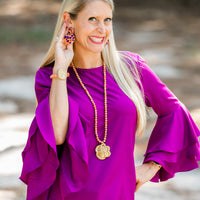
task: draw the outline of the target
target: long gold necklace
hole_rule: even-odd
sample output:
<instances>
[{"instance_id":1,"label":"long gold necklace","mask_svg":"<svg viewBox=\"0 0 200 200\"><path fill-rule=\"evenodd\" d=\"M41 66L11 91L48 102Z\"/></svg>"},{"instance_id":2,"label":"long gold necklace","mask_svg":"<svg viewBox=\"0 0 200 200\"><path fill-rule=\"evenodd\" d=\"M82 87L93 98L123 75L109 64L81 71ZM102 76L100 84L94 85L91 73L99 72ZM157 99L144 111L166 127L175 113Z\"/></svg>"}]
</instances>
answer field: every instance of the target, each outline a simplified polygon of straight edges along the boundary
<instances>
[{"instance_id":1,"label":"long gold necklace","mask_svg":"<svg viewBox=\"0 0 200 200\"><path fill-rule=\"evenodd\" d=\"M110 149L111 148L104 143L106 143L107 135L107 120L108 122L107 113L107 96L106 79L106 68L104 63L103 65L104 83L104 99L105 117L105 131L104 140L102 141L100 140L98 135L97 116L97 109L95 103L92 98L89 92L86 88L81 79L73 63L72 62L72 66L76 76L80 83L80 84L85 91L91 102L94 108L95 118L95 133L96 139L100 144L101 145L97 145L95 149L97 159L103 160L107 158L108 156L109 158L111 154Z\"/></svg>"}]
</instances>

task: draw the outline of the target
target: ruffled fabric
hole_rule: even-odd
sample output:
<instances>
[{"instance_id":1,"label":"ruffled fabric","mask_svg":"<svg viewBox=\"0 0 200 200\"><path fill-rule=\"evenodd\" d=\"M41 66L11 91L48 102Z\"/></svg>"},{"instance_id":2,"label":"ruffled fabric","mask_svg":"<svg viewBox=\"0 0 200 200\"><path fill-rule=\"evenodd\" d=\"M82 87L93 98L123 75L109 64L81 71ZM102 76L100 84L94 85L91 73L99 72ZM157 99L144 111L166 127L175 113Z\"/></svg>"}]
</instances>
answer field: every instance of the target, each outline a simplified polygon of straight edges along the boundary
<instances>
[{"instance_id":1,"label":"ruffled fabric","mask_svg":"<svg viewBox=\"0 0 200 200\"><path fill-rule=\"evenodd\" d=\"M151 135L145 156L144 163L152 160L157 162L161 164L163 168L154 177L151 181L155 182L168 180L170 178L174 177L175 173L180 172L192 170L199 167L198 162L196 161L200 160L200 147L199 142L197 136L199 136L199 131L185 107L181 104L175 111L165 116L159 117Z\"/></svg>"},{"instance_id":2,"label":"ruffled fabric","mask_svg":"<svg viewBox=\"0 0 200 200\"><path fill-rule=\"evenodd\" d=\"M158 118L155 126L150 137L147 149L145 155L144 163L150 161L155 161L161 164L162 166L161 170L155 175L151 181L155 182L168 180L170 178L174 177L175 173L179 172L188 171L199 167L198 162L200 159L200 146L198 136L200 136L200 132L198 128L194 122L187 109L167 87L161 81L155 74L147 65L146 63L139 55L135 54L133 55L129 54L133 57L136 62L139 72L141 76L141 80L143 87L145 98L146 105L153 108L153 109L158 116Z\"/></svg>"},{"instance_id":3,"label":"ruffled fabric","mask_svg":"<svg viewBox=\"0 0 200 200\"><path fill-rule=\"evenodd\" d=\"M57 155L55 140L53 133L53 129L51 123L48 113L48 109L45 109L48 104L46 105L48 99L44 99L38 106L36 112L36 116L33 121L29 131L29 136L27 144L22 154L23 158L23 168L22 173L20 179L25 182L28 186L27 191L27 199L37 199L36 197L40 195L48 190L54 182L56 178L56 172L59 166L59 161ZM40 184L38 184L38 180L40 180Z\"/></svg>"},{"instance_id":4,"label":"ruffled fabric","mask_svg":"<svg viewBox=\"0 0 200 200\"><path fill-rule=\"evenodd\" d=\"M68 96L69 102L69 125L67 134L66 145L64 146L64 150L61 158L60 175L62 174L62 176L60 176L60 180L61 192L63 199L67 197L70 193L76 192L82 189L86 183L88 178L88 151L86 139L85 134L85 125L83 124L87 123L83 117L79 113L78 104L69 97Z\"/></svg>"},{"instance_id":5,"label":"ruffled fabric","mask_svg":"<svg viewBox=\"0 0 200 200\"><path fill-rule=\"evenodd\" d=\"M87 180L88 174L88 156L83 124L85 119L79 115L79 107L77 103L70 98L69 99L69 126L66 139L60 161L58 155L52 124L49 106L49 94L51 82L49 77L53 70L40 69L36 75L36 82L35 86L37 99L39 103L36 110L36 115L29 130L29 135L26 146L22 154L23 160L23 167L20 179L28 185L27 192L27 200L38 200L53 199L57 198L64 199L69 193L78 191L83 187ZM60 173L63 176L59 177ZM55 193L55 196L51 195Z\"/></svg>"}]
</instances>

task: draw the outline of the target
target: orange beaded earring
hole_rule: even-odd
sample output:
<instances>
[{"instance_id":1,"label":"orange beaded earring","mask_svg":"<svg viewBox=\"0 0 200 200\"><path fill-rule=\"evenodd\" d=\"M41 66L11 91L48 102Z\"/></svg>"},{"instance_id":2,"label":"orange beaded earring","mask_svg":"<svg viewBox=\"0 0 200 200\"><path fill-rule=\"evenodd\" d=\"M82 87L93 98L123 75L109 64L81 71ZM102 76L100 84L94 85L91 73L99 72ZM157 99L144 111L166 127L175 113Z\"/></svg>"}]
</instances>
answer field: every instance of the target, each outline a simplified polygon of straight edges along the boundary
<instances>
[{"instance_id":1,"label":"orange beaded earring","mask_svg":"<svg viewBox=\"0 0 200 200\"><path fill-rule=\"evenodd\" d=\"M64 36L64 41L66 46L74 42L75 41L75 37L72 30L72 28L71 26L68 30L67 34Z\"/></svg>"},{"instance_id":2,"label":"orange beaded earring","mask_svg":"<svg viewBox=\"0 0 200 200\"><path fill-rule=\"evenodd\" d=\"M109 43L109 38L106 43L107 46Z\"/></svg>"}]
</instances>

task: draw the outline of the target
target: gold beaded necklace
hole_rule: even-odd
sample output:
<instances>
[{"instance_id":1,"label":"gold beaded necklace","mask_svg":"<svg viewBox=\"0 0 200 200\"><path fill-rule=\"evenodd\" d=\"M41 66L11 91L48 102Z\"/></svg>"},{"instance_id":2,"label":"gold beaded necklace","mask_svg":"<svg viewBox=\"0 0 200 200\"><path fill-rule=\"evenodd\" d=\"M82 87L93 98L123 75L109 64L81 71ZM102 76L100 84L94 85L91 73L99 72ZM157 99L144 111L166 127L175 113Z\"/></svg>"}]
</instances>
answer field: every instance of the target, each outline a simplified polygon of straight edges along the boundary
<instances>
[{"instance_id":1,"label":"gold beaded necklace","mask_svg":"<svg viewBox=\"0 0 200 200\"><path fill-rule=\"evenodd\" d=\"M85 91L91 102L94 108L95 118L95 133L96 139L100 144L101 145L97 145L95 149L97 159L103 160L107 158L108 156L109 158L111 154L110 149L110 147L105 144L107 137L107 120L108 122L107 113L107 97L106 80L106 68L104 63L103 65L104 83L104 99L105 117L105 131L104 140L102 141L100 140L98 135L97 116L97 109L95 103L92 98L89 92L86 88L81 79L73 63L72 62L72 66L76 76L79 81L80 84Z\"/></svg>"}]
</instances>

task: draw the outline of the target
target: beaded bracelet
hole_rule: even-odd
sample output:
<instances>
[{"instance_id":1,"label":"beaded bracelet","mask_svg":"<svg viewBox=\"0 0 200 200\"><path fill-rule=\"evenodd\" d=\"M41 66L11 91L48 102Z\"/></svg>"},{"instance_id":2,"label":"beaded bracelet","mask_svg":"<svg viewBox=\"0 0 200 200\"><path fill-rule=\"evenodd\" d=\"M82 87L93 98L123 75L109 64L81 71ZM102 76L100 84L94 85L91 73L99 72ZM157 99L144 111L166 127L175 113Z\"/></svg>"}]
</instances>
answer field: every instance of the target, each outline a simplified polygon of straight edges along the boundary
<instances>
[{"instance_id":1,"label":"beaded bracelet","mask_svg":"<svg viewBox=\"0 0 200 200\"><path fill-rule=\"evenodd\" d=\"M56 74L52 74L50 77L51 79L58 78L58 75ZM67 77L71 76L69 75L71 74L67 73Z\"/></svg>"}]
</instances>

